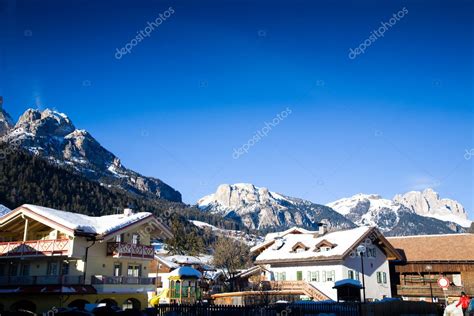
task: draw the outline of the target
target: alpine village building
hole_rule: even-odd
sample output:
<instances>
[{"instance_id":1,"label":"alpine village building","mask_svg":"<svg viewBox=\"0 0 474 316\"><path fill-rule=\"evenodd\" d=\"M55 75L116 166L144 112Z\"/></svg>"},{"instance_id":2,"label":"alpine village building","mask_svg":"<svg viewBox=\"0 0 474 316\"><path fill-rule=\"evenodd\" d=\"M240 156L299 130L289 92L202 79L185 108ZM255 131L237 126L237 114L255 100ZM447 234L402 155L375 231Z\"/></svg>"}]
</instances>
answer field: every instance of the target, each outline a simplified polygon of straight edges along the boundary
<instances>
[{"instance_id":1,"label":"alpine village building","mask_svg":"<svg viewBox=\"0 0 474 316\"><path fill-rule=\"evenodd\" d=\"M155 290L154 279L148 277L147 267L154 256L154 249L150 244L150 239L157 237L171 237L171 232L155 216L147 212L133 213L132 209L125 209L122 214L95 217L38 206L25 204L8 213L0 218L0 310L11 311L22 309L40 313L48 311L53 307L82 307L88 303L104 303L122 308L131 308L142 309L148 307L148 295Z\"/></svg>"},{"instance_id":2,"label":"alpine village building","mask_svg":"<svg viewBox=\"0 0 474 316\"><path fill-rule=\"evenodd\" d=\"M321 225L319 231L310 231L299 228L292 228L280 233L272 233L267 235L263 243L252 248L251 252L256 256L255 264L261 266L266 278L270 283L272 288L287 291L291 293L301 294L309 299L320 300L338 300L338 293L334 287L336 282L349 279L356 281L351 283L360 284L365 283L365 296L367 301L377 300L392 296L389 272L389 260L402 260L400 255L377 229L373 227L360 227L343 231L327 232L325 225Z\"/></svg>"},{"instance_id":3,"label":"alpine village building","mask_svg":"<svg viewBox=\"0 0 474 316\"><path fill-rule=\"evenodd\" d=\"M405 300L417 300L443 302L448 298L458 299L462 290L470 297L474 297L474 234L464 234L438 235L409 236L405 237L391 237L387 238L403 257L402 261L394 261L392 269L392 281L395 285L392 292ZM449 286L446 290L442 290L437 283L439 277L446 277L449 281Z\"/></svg>"}]
</instances>

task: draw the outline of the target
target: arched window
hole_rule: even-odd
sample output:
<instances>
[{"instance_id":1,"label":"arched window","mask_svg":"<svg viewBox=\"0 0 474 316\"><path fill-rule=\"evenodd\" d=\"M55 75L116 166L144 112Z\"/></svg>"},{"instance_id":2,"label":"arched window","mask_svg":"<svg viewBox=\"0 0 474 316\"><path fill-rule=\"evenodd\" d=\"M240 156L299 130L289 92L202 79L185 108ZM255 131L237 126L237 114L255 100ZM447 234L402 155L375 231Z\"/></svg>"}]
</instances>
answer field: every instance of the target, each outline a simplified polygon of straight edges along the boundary
<instances>
[{"instance_id":1,"label":"arched window","mask_svg":"<svg viewBox=\"0 0 474 316\"><path fill-rule=\"evenodd\" d=\"M134 298L129 298L123 302L122 307L123 310L130 309L141 310L141 303L138 299Z\"/></svg>"},{"instance_id":2,"label":"arched window","mask_svg":"<svg viewBox=\"0 0 474 316\"><path fill-rule=\"evenodd\" d=\"M22 300L15 303L10 307L11 311L16 312L21 311L23 310L32 312L36 312L36 306L33 302L25 300Z\"/></svg>"}]
</instances>

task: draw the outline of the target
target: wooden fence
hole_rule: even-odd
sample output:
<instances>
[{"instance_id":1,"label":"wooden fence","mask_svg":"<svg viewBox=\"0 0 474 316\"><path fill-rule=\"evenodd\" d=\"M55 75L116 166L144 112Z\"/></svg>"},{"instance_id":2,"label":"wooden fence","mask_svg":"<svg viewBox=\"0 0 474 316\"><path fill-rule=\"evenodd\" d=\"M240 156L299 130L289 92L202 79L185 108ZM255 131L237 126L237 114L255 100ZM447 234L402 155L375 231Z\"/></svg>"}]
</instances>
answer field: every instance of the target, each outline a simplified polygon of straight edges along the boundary
<instances>
[{"instance_id":1,"label":"wooden fence","mask_svg":"<svg viewBox=\"0 0 474 316\"><path fill-rule=\"evenodd\" d=\"M174 304L160 305L152 309L148 309L147 314L151 316L314 316L318 315L333 316L376 316L380 315L387 316L413 315L422 316L435 316L442 315L442 310L435 304L422 302L392 301L390 302L382 302L362 304L356 303L316 302L307 302L284 304L277 304L269 306L245 306L223 305L180 305Z\"/></svg>"},{"instance_id":2,"label":"wooden fence","mask_svg":"<svg viewBox=\"0 0 474 316\"><path fill-rule=\"evenodd\" d=\"M277 311L273 308L268 307L252 306L215 305L208 305L204 306L198 305L183 305L167 304L165 305L159 305L156 309L156 314L153 315L162 316L231 316L277 316Z\"/></svg>"}]
</instances>

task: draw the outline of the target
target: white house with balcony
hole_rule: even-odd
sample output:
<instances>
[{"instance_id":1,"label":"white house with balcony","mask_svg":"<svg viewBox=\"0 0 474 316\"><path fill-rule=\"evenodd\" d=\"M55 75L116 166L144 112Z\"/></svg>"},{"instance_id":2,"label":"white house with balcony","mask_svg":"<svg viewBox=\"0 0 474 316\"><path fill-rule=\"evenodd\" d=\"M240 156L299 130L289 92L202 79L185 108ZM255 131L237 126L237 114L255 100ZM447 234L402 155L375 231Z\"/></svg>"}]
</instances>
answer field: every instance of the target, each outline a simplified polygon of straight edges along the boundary
<instances>
[{"instance_id":1,"label":"white house with balcony","mask_svg":"<svg viewBox=\"0 0 474 316\"><path fill-rule=\"evenodd\" d=\"M263 243L252 248L251 252L256 256L255 264L264 267L269 273L265 276L275 289L300 291L315 300L321 300L328 299L337 300L337 291L333 288L336 281L352 279L365 283L365 294L367 300L373 300L391 296L391 289L389 273L389 260L400 258L399 254L375 227L361 227L341 231L327 232L326 226L322 225L319 231L310 231L295 227L279 233L272 233L267 235Z\"/></svg>"},{"instance_id":2,"label":"white house with balcony","mask_svg":"<svg viewBox=\"0 0 474 316\"><path fill-rule=\"evenodd\" d=\"M85 304L102 302L126 308L147 308L148 291L154 291L154 279L148 277L147 267L154 256L154 250L150 243L150 239L171 237L171 232L153 214L146 212L135 213L130 209L126 209L120 214L95 217L38 206L25 204L0 217L0 292L2 296L0 303L0 310L15 310L20 307L39 312L48 311L51 307L80 306Z\"/></svg>"}]
</instances>

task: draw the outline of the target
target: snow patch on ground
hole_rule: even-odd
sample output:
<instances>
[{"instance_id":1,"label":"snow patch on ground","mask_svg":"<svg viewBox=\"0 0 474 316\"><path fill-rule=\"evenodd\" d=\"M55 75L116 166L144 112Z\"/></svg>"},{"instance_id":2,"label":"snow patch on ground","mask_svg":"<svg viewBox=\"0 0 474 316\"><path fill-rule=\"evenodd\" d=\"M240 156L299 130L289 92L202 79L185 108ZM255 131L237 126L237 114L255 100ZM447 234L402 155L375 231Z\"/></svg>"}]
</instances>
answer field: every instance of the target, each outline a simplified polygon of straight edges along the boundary
<instances>
[{"instance_id":1,"label":"snow patch on ground","mask_svg":"<svg viewBox=\"0 0 474 316\"><path fill-rule=\"evenodd\" d=\"M196 226L202 229L209 229L217 235L222 236L228 237L242 242L250 246L254 246L258 243L262 242L264 240L261 237L243 232L242 231L234 230L222 229L210 224L200 221L194 220L189 221Z\"/></svg>"}]
</instances>

